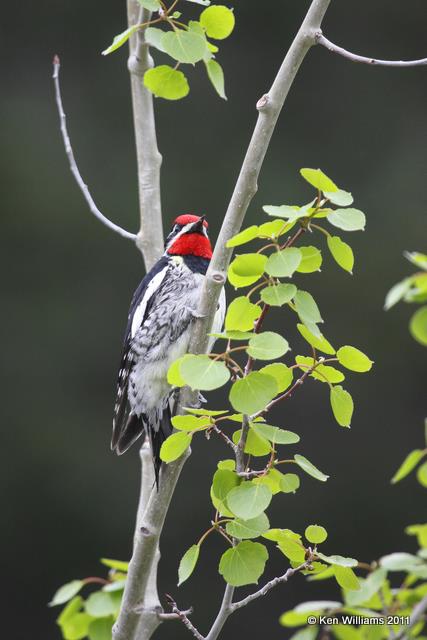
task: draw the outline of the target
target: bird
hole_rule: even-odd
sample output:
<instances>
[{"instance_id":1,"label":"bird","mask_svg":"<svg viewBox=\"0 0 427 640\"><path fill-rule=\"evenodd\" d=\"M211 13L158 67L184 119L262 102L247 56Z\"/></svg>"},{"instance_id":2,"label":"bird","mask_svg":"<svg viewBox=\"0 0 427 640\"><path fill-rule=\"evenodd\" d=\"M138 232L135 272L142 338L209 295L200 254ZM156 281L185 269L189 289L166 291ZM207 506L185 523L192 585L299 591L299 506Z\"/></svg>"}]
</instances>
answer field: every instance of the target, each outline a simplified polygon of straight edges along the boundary
<instances>
[{"instance_id":1,"label":"bird","mask_svg":"<svg viewBox=\"0 0 427 640\"><path fill-rule=\"evenodd\" d=\"M198 317L197 308L201 290L212 255L212 249L208 234L208 223L204 216L184 214L178 216L165 242L164 254L144 277L134 293L130 306L118 376L111 448L118 455L124 454L144 433L149 440L155 475L155 481L158 489L161 464L160 451L162 444L172 432L171 418L174 411L174 390L166 379L169 366L188 351L193 319ZM225 310L225 295L222 289L212 328L213 333L221 332ZM214 340L210 340L209 350L213 345Z\"/></svg>"}]
</instances>

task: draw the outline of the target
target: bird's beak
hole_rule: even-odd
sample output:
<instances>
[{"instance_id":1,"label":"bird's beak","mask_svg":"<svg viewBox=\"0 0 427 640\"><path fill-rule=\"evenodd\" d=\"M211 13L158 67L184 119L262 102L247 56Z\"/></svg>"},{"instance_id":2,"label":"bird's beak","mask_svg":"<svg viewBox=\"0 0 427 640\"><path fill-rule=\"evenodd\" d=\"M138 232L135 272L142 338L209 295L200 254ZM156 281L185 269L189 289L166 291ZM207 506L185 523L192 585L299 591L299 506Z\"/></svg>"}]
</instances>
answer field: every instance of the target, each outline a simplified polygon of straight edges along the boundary
<instances>
[{"instance_id":1,"label":"bird's beak","mask_svg":"<svg viewBox=\"0 0 427 640\"><path fill-rule=\"evenodd\" d=\"M203 233L204 222L205 220L205 216L201 216L199 220L192 225L191 231L197 233Z\"/></svg>"}]
</instances>

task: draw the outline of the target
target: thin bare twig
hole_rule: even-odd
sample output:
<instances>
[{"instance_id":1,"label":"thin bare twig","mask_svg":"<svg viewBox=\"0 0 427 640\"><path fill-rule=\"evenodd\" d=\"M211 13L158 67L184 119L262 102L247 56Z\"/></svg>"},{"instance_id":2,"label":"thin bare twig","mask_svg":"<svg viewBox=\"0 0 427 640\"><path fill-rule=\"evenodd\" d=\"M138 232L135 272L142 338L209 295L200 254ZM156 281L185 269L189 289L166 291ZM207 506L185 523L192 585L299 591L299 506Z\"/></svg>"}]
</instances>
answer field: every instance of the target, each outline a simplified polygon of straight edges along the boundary
<instances>
[{"instance_id":1,"label":"thin bare twig","mask_svg":"<svg viewBox=\"0 0 427 640\"><path fill-rule=\"evenodd\" d=\"M281 576L273 579L267 583L260 589L256 592L239 601L232 604L231 606L232 612L246 606L258 598L267 594L272 589L280 584L288 581L292 576L301 571L309 568L311 564L311 558L298 567L294 568L290 568Z\"/></svg>"},{"instance_id":2,"label":"thin bare twig","mask_svg":"<svg viewBox=\"0 0 427 640\"><path fill-rule=\"evenodd\" d=\"M92 214L106 226L123 237L136 241L136 234L131 233L122 228L111 221L99 210L94 201L87 186L83 180L76 162L66 124L66 116L63 107L59 78L60 68L60 60L56 54L53 60L53 76L55 91L55 95L60 121L60 127L65 148L72 174L87 203Z\"/></svg>"},{"instance_id":3,"label":"thin bare twig","mask_svg":"<svg viewBox=\"0 0 427 640\"><path fill-rule=\"evenodd\" d=\"M421 66L427 65L427 58L412 60L401 61L397 60L386 60L363 56L351 52L333 43L323 35L319 30L315 37L317 43L325 47L331 52L335 53L353 62L365 64L372 66L379 66L403 68Z\"/></svg>"},{"instance_id":4,"label":"thin bare twig","mask_svg":"<svg viewBox=\"0 0 427 640\"><path fill-rule=\"evenodd\" d=\"M176 603L174 599L170 595L166 594L167 599L170 605L171 605L172 611L185 626L190 632L198 640L205 640L205 638L196 628L188 618L189 611L182 611L178 608Z\"/></svg>"}]
</instances>

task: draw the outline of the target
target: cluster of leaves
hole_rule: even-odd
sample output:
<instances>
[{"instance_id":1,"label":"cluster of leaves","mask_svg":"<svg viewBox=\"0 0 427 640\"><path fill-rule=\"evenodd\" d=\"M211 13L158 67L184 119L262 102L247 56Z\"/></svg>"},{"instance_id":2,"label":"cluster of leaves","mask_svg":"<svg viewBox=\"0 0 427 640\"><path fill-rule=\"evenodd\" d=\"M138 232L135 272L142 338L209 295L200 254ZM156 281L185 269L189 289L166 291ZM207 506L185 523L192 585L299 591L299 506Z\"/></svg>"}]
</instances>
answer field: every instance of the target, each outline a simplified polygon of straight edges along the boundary
<instances>
[{"instance_id":1,"label":"cluster of leaves","mask_svg":"<svg viewBox=\"0 0 427 640\"><path fill-rule=\"evenodd\" d=\"M354 407L351 395L341 384L345 378L344 370L361 373L371 370L372 361L360 350L352 346L333 347L317 326L323 322L318 306L311 294L289 281L297 274L306 275L320 270L323 258L320 249L312 245L292 246L309 230L321 233L333 258L342 268L351 273L354 261L352 249L339 236L331 234L321 223L326 222L344 231L363 230L366 216L360 211L350 207L353 201L351 194L340 189L319 169L302 169L301 174L316 191L316 198L304 206L265 206L264 210L273 220L247 228L229 241L229 247L241 246L255 240L263 242L258 251L236 255L229 268L228 279L236 290L248 289L247 293L234 299L228 307L224 333L212 335L226 345L224 351L207 355L186 355L175 362L168 372L169 384L178 387L189 385L193 390L209 391L231 383L228 395L231 410L186 409L186 414L172 418L176 431L163 444L160 455L166 464L181 456L198 433L219 434L238 458L239 447L247 457L242 470L233 459L220 461L213 477L210 497L216 513L210 527L184 555L179 568L180 583L190 576L196 565L202 544L213 531L219 533L230 545L219 560L219 572L230 585L239 586L257 582L263 573L268 554L265 544L254 539L261 538L273 541L294 567L302 565L312 552L301 542L302 536L287 529L271 529L266 511L275 494L294 494L301 484L297 473L283 473L278 466L291 465L321 482L329 478L302 454L278 456L278 448L297 444L300 439L296 433L266 423L266 416L272 407L289 397L308 377L321 382L328 391L333 416L340 426L350 427ZM266 362L290 356L290 347L287 339L278 333L261 330L268 310L282 308L290 311L296 321L297 329L307 345L308 354L298 355L290 362ZM310 565L311 571L321 572L333 564L333 572L340 584L355 584L352 567L356 561L316 554ZM264 459L261 468L251 469L250 460ZM309 543L322 541L305 532Z\"/></svg>"},{"instance_id":2,"label":"cluster of leaves","mask_svg":"<svg viewBox=\"0 0 427 640\"><path fill-rule=\"evenodd\" d=\"M391 553L370 564L357 563L358 570L366 572L365 577L358 577L353 589L346 588L344 584L339 584L343 588L341 601L314 601L301 603L293 609L283 614L280 619L281 624L287 627L299 627L298 631L292 636L292 640L314 640L319 636L320 624L307 625L307 620L311 616L318 620L322 616L338 619L338 623L327 625L328 631L325 637L331 635L338 640L381 640L400 636L403 630L405 637L426 640L426 624L424 616L409 627L414 609L419 602L427 597L427 523L410 525L404 530L407 534L416 538L419 547L416 553L400 552ZM394 485L408 475L427 454L427 448L413 450L405 459L391 480ZM418 467L417 478L421 485L427 489L427 462ZM334 572L330 568L307 577L311 581L334 577ZM348 624L345 616L359 616L360 624ZM427 430L424 438L427 446Z\"/></svg>"},{"instance_id":3,"label":"cluster of leaves","mask_svg":"<svg viewBox=\"0 0 427 640\"><path fill-rule=\"evenodd\" d=\"M385 309L387 310L394 306L399 301L403 300L407 303L423 303L427 302L427 255L416 252L405 252L404 256L420 270L393 286L386 296L385 305ZM427 305L423 305L413 314L410 320L409 327L410 332L414 339L424 346L427 346Z\"/></svg>"},{"instance_id":4,"label":"cluster of leaves","mask_svg":"<svg viewBox=\"0 0 427 640\"><path fill-rule=\"evenodd\" d=\"M116 560L102 559L100 563L109 568L108 579L97 577L91 577L84 579L74 580L60 587L49 604L51 607L65 605L57 620L64 640L82 640L86 638L90 640L111 640L112 634L112 627L118 616L121 604L129 563ZM87 587L93 587L85 600L82 596L81 592ZM93 590L94 585L100 586L99 590Z\"/></svg>"},{"instance_id":5,"label":"cluster of leaves","mask_svg":"<svg viewBox=\"0 0 427 640\"><path fill-rule=\"evenodd\" d=\"M157 97L173 100L184 98L189 92L189 84L184 72L177 68L184 64L191 65L202 63L213 86L221 98L226 99L224 84L224 72L215 57L219 50L218 46L210 40L217 42L226 39L234 30L235 20L233 11L224 5L213 5L207 0L186 0L204 6L197 20L189 20L185 23L181 13L175 9L179 0L175 0L168 6L161 0L137 0L142 8L152 12L147 22L134 25L115 37L112 44L103 52L104 56L123 46L133 34L140 30L144 30L144 40L150 46L173 59L173 65L163 64L153 67L145 72L143 80L145 87ZM166 25L165 29L153 25Z\"/></svg>"}]
</instances>

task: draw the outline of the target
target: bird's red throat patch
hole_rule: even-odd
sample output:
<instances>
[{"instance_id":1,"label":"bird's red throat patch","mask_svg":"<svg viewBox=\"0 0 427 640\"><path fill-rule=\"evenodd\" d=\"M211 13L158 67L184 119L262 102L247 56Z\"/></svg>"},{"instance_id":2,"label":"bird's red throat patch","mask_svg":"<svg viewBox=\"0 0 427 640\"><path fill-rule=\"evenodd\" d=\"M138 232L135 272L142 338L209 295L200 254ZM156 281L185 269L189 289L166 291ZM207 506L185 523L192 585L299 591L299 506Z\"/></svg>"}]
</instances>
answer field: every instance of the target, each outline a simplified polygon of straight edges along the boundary
<instances>
[{"instance_id":1,"label":"bird's red throat patch","mask_svg":"<svg viewBox=\"0 0 427 640\"><path fill-rule=\"evenodd\" d=\"M210 241L206 236L198 233L188 233L181 236L169 247L168 252L169 255L193 255L202 258L211 259L212 255L212 249ZM180 217L186 217L185 215Z\"/></svg>"}]
</instances>

